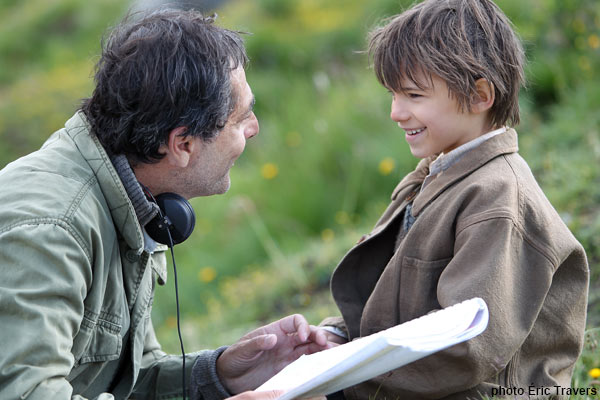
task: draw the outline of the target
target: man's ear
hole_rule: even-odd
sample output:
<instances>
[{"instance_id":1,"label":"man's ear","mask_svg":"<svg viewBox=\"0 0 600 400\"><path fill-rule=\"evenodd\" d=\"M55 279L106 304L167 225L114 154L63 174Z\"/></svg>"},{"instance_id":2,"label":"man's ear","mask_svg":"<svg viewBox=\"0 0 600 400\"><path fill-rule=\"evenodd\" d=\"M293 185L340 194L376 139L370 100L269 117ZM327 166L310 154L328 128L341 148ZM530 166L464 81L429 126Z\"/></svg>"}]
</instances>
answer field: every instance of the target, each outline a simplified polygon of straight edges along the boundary
<instances>
[{"instance_id":1,"label":"man's ear","mask_svg":"<svg viewBox=\"0 0 600 400\"><path fill-rule=\"evenodd\" d=\"M189 164L195 144L194 137L191 135L185 135L187 128L185 127L177 127L170 132L165 147L165 157L170 164L184 169Z\"/></svg>"},{"instance_id":2,"label":"man's ear","mask_svg":"<svg viewBox=\"0 0 600 400\"><path fill-rule=\"evenodd\" d=\"M489 110L493 106L495 98L495 92L493 83L484 78L480 78L475 82L476 90L471 97L471 104L470 104L472 112L476 113L480 113Z\"/></svg>"}]
</instances>

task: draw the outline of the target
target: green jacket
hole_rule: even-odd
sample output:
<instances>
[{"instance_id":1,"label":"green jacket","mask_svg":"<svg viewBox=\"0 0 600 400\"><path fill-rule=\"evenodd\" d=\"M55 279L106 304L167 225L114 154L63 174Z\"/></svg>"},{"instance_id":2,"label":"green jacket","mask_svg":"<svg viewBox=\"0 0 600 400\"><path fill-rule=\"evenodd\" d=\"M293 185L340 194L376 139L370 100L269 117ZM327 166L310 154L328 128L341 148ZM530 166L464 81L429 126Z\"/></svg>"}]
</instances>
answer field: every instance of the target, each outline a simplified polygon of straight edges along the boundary
<instances>
[{"instance_id":1,"label":"green jacket","mask_svg":"<svg viewBox=\"0 0 600 400\"><path fill-rule=\"evenodd\" d=\"M152 251L146 249L143 231L121 181L102 146L90 130L83 114L79 111L37 151L6 166L0 173L0 324L0 399L126 398L130 396L143 399L170 398L181 394L181 356L170 356L161 351L151 323L151 309L156 281L163 285L167 278L165 247L158 246ZM205 377L200 384L204 399L222 398L227 395L216 376L215 361L221 351L204 351L187 355L186 370L188 382L193 368L195 376Z\"/></svg>"}]
</instances>

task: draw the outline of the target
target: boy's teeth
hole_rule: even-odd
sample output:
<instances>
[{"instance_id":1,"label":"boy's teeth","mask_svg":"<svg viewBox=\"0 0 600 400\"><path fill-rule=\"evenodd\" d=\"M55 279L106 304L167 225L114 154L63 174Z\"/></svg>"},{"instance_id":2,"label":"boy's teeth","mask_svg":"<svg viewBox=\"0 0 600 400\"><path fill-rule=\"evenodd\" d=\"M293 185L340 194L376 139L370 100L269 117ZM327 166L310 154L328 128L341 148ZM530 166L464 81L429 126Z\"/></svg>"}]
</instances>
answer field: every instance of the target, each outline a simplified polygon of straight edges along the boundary
<instances>
[{"instance_id":1,"label":"boy's teeth","mask_svg":"<svg viewBox=\"0 0 600 400\"><path fill-rule=\"evenodd\" d=\"M411 130L406 130L406 132L410 135L414 135L423 131L425 129L423 128L419 128L421 129Z\"/></svg>"}]
</instances>

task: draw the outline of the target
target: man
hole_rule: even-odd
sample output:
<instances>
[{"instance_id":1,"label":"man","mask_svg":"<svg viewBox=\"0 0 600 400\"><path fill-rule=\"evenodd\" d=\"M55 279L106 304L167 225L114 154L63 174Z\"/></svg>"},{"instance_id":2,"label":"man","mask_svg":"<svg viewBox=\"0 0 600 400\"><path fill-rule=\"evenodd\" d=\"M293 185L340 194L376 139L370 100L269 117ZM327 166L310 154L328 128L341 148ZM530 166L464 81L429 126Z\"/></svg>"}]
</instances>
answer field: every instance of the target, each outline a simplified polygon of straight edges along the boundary
<instances>
[{"instance_id":1,"label":"man","mask_svg":"<svg viewBox=\"0 0 600 400\"><path fill-rule=\"evenodd\" d=\"M230 185L229 170L244 149L246 140L258 134L259 126L253 111L254 99L243 70L248 58L238 34L212 25L213 21L195 12L163 11L118 26L109 37L97 67L96 88L77 113L37 151L10 164L0 171L0 270L3 277L0 283L0 398L42 399L95 398L171 398L182 394L182 357L165 355L156 340L150 317L155 284L166 282L166 247L153 239L146 228L156 220L159 210L153 196L169 192L189 198L227 192ZM304 318L296 314L251 332L231 347L188 354L184 377L192 399L218 399L253 389L300 355L328 347L324 332L308 325ZM236 400L276 398L277 393L243 393Z\"/></svg>"}]
</instances>

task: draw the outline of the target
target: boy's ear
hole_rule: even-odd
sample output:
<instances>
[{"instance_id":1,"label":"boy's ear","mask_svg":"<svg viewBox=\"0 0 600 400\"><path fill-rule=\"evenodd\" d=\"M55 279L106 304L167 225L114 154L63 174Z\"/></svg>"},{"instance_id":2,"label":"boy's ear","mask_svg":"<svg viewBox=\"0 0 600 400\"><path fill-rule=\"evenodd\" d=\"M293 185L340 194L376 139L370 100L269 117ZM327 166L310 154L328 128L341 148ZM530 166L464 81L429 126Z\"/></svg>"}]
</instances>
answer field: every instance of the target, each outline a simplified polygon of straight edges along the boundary
<instances>
[{"instance_id":1,"label":"boy's ear","mask_svg":"<svg viewBox=\"0 0 600 400\"><path fill-rule=\"evenodd\" d=\"M187 128L185 127L178 127L170 131L167 142L165 145L165 157L170 164L184 169L188 164L191 158L195 143L193 135L185 135Z\"/></svg>"},{"instance_id":2,"label":"boy's ear","mask_svg":"<svg viewBox=\"0 0 600 400\"><path fill-rule=\"evenodd\" d=\"M495 98L495 92L493 83L484 78L480 78L475 82L476 90L471 97L471 110L476 113L480 113L489 110L493 106Z\"/></svg>"}]
</instances>

